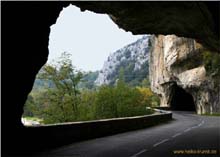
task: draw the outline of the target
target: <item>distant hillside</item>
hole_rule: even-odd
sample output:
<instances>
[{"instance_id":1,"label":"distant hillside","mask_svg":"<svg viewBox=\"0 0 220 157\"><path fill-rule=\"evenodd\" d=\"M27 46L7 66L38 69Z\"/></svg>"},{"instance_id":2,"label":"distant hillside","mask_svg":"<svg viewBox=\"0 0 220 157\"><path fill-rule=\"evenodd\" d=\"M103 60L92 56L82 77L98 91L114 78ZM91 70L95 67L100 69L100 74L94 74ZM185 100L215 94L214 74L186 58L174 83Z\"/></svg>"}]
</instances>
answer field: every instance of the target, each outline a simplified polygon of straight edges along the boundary
<instances>
[{"instance_id":1,"label":"distant hillside","mask_svg":"<svg viewBox=\"0 0 220 157\"><path fill-rule=\"evenodd\" d=\"M148 78L148 67L149 51L151 47L150 39L152 37L148 35L145 35L140 39L135 42L124 47L111 54L110 55L104 63L103 67L100 71L98 77L95 82L95 84L99 86L104 84L111 85L115 84L115 83L119 76L119 73L120 69L123 69L125 82L129 83L131 85L140 85L141 82L146 78Z\"/></svg>"},{"instance_id":2,"label":"distant hillside","mask_svg":"<svg viewBox=\"0 0 220 157\"><path fill-rule=\"evenodd\" d=\"M98 76L99 72L97 71L93 72L86 72L81 80L81 81L78 85L80 89L91 89L95 87L95 83L94 83ZM54 86L53 82L48 80L39 79L35 79L34 85L33 88L35 90L40 90L44 88L53 88Z\"/></svg>"},{"instance_id":3,"label":"distant hillside","mask_svg":"<svg viewBox=\"0 0 220 157\"><path fill-rule=\"evenodd\" d=\"M126 46L109 55L107 59L104 63L103 67L100 71L90 72L86 72L85 71L84 76L79 84L79 88L82 89L92 89L96 86L99 86L104 84L109 85L114 85L116 81L119 77L119 73L122 69L124 73L124 78L125 82L133 86L141 85L142 82L145 78L145 85L146 83L146 78L148 81L148 73L149 75L148 66L149 52L151 48L151 37L150 35L146 35L139 39L137 41ZM51 81L39 79L36 79L34 84L34 88L35 90L39 90L46 87L53 88L53 84Z\"/></svg>"},{"instance_id":4,"label":"distant hillside","mask_svg":"<svg viewBox=\"0 0 220 157\"><path fill-rule=\"evenodd\" d=\"M89 72L85 74L83 78L82 78L80 83L79 84L79 88L82 89L91 89L95 87L95 83L94 83L97 78L99 74L99 71L94 71L96 72Z\"/></svg>"}]
</instances>

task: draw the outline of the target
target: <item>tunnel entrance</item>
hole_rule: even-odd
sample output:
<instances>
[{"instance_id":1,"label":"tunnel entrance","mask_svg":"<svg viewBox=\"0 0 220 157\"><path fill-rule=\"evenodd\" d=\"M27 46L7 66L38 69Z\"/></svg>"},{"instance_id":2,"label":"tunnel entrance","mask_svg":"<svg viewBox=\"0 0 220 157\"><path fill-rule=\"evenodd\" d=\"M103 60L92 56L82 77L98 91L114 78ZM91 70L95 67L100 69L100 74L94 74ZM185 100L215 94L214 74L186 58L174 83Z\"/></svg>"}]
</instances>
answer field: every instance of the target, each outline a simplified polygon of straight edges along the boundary
<instances>
[{"instance_id":1,"label":"tunnel entrance","mask_svg":"<svg viewBox=\"0 0 220 157\"><path fill-rule=\"evenodd\" d=\"M185 111L196 111L195 105L192 95L188 93L182 88L177 85L174 85L173 89L174 91L173 96L171 102L171 108L172 110Z\"/></svg>"}]
</instances>

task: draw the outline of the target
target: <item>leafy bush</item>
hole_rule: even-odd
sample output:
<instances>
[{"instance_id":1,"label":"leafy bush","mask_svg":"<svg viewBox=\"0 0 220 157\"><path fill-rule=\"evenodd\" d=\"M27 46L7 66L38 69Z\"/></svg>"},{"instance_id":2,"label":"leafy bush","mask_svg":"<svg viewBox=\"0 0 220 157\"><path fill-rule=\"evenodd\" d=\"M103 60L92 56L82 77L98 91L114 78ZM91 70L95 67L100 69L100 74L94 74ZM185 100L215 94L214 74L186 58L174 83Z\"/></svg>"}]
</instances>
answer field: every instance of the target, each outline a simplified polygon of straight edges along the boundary
<instances>
[{"instance_id":1,"label":"leafy bush","mask_svg":"<svg viewBox=\"0 0 220 157\"><path fill-rule=\"evenodd\" d=\"M152 111L146 110L146 107L149 106L148 102L144 99L143 95L137 88L133 88L128 86L124 82L119 80L116 86L114 87L106 86L102 86L99 90L97 94L96 105L96 118L106 118L121 117L134 116L148 114L152 113Z\"/></svg>"},{"instance_id":2,"label":"leafy bush","mask_svg":"<svg viewBox=\"0 0 220 157\"><path fill-rule=\"evenodd\" d=\"M31 108L27 111L30 111L34 114L24 114L24 116L33 116L38 117L44 119L43 123L57 123L75 121L82 121L98 119L112 118L133 116L144 115L154 113L150 110L146 110L146 106L154 106L155 102L153 93L151 92L149 88L139 87L140 88L130 87L122 81L118 80L117 86L101 86L97 91L91 90L85 90L81 91L78 101L77 112L76 114L72 108L72 103L73 99L68 96L68 94L64 95L64 97L60 97L55 93L59 92L55 90L51 93L38 91L37 95L36 92L34 98L28 99L26 103L26 108L36 106L33 108Z\"/></svg>"},{"instance_id":3,"label":"leafy bush","mask_svg":"<svg viewBox=\"0 0 220 157\"><path fill-rule=\"evenodd\" d=\"M203 61L208 74L211 75L217 76L220 77L220 54L208 51L209 50L204 50L202 54L203 54Z\"/></svg>"},{"instance_id":4,"label":"leafy bush","mask_svg":"<svg viewBox=\"0 0 220 157\"><path fill-rule=\"evenodd\" d=\"M125 83L124 74L124 69L120 67L119 73L119 77L116 82L115 86L101 86L100 88L90 89L92 90L82 88L80 91L79 86L82 77L82 73L74 69L67 55L64 53L61 60L58 64L54 65L45 65L36 78L46 80L54 85L51 86L46 85L39 88L35 88L29 95L24 108L24 116L28 116L37 117L43 119L43 123L56 123L91 120L98 119L112 118L134 116L149 114L154 112L145 108L148 106L153 106L151 102L155 101L152 93L149 88L142 87L138 88L134 87L131 87ZM91 72L87 77L95 78L96 74ZM146 84L146 82L142 84Z\"/></svg>"}]
</instances>

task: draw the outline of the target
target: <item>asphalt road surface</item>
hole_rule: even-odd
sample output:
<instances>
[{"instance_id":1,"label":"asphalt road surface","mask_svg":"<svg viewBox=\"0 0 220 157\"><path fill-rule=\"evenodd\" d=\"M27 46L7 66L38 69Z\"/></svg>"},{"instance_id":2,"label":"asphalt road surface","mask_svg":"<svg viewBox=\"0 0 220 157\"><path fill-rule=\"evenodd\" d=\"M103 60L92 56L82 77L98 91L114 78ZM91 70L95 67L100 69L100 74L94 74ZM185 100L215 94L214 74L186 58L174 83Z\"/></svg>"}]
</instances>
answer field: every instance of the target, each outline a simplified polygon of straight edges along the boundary
<instances>
[{"instance_id":1,"label":"asphalt road surface","mask_svg":"<svg viewBox=\"0 0 220 157\"><path fill-rule=\"evenodd\" d=\"M202 116L198 115L188 112L173 112L173 120L168 123L148 128L135 131L132 131L115 135L90 140L76 143L66 146L60 148L49 152L46 152L36 155L36 157L168 157L184 157L182 156L190 157L194 157L206 156L211 157L220 156L220 117L208 116Z\"/></svg>"}]
</instances>

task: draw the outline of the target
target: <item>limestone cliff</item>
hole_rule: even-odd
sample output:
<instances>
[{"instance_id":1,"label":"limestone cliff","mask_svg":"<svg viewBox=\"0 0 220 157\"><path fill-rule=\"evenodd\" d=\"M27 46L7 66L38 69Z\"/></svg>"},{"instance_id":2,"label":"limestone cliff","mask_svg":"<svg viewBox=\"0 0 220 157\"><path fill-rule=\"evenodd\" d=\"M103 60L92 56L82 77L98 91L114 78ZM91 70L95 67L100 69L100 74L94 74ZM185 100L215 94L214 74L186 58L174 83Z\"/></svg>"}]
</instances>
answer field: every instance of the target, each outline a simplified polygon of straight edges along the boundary
<instances>
[{"instance_id":1,"label":"limestone cliff","mask_svg":"<svg viewBox=\"0 0 220 157\"><path fill-rule=\"evenodd\" d=\"M148 67L149 51L151 47L150 43L148 42L151 37L151 35L144 35L143 37L132 43L123 47L115 52L111 53L106 61L105 61L103 66L99 73L99 74L95 82L97 84L95 85L111 84L115 84L116 81L119 77L120 69L123 68L124 72L124 76L125 82L130 84L131 85L136 85L148 76Z\"/></svg>"},{"instance_id":2,"label":"limestone cliff","mask_svg":"<svg viewBox=\"0 0 220 157\"><path fill-rule=\"evenodd\" d=\"M178 37L174 35L168 35L166 36L160 35L153 38L154 49L151 51L149 61L149 69L151 86L152 90L160 96L161 102L161 106L171 106L171 101L173 97L174 93L174 88L176 85L182 88L188 93L192 95L196 109L197 113L201 114L208 113L215 113L220 112L220 86L218 81L219 77L215 77L214 75L219 76L219 72L218 69L210 74L208 67L204 58L204 48L194 40L189 38ZM216 60L217 68L219 65Z\"/></svg>"}]
</instances>

